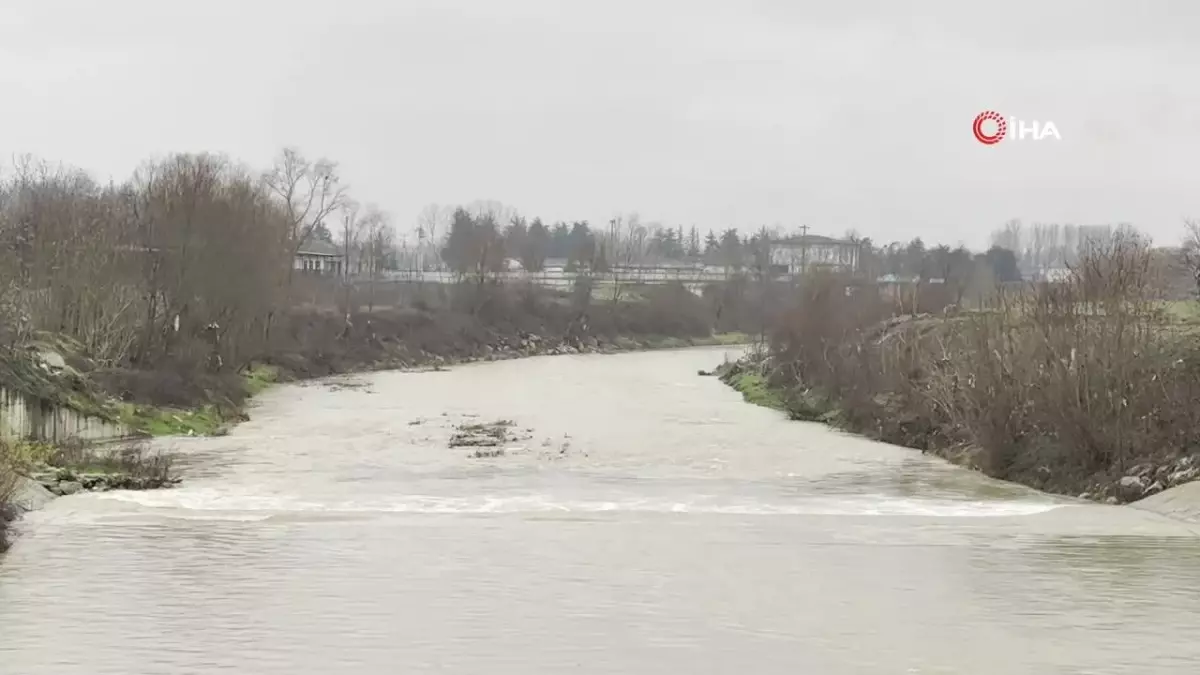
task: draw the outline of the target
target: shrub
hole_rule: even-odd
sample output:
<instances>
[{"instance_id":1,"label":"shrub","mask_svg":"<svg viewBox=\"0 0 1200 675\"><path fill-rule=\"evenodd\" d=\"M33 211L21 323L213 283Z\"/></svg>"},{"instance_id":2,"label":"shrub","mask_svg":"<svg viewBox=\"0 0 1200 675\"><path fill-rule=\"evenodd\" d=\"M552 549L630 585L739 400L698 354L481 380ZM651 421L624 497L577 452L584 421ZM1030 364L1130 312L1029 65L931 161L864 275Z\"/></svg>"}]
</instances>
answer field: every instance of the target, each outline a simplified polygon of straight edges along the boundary
<instances>
[{"instance_id":1,"label":"shrub","mask_svg":"<svg viewBox=\"0 0 1200 675\"><path fill-rule=\"evenodd\" d=\"M1119 236L1104 244L1090 247L1065 281L995 290L991 310L949 315L925 314L891 319L875 293L845 292L846 285L833 277L811 277L801 286L797 304L776 321L771 336L772 385L788 391L793 412L811 419L836 406L840 423L890 442L941 451L966 445L976 448L972 461L988 474L1058 491L1074 491L1121 476L1135 465L1147 462L1168 463L1200 448L1200 351L1191 337L1163 320L1160 283L1147 243L1133 236Z\"/></svg>"}]
</instances>

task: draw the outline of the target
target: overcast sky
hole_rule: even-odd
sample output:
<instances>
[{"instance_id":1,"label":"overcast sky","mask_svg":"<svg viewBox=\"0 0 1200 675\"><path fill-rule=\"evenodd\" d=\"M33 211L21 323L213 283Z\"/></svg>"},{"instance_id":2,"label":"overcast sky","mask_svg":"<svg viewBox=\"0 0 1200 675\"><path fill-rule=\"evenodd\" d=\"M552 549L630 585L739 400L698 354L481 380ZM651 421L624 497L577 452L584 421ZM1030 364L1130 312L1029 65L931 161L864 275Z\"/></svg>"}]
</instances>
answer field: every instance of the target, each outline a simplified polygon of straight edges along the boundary
<instances>
[{"instance_id":1,"label":"overcast sky","mask_svg":"<svg viewBox=\"0 0 1200 675\"><path fill-rule=\"evenodd\" d=\"M216 151L263 167L284 144L338 160L357 198L389 209L401 228L411 228L424 204L498 200L530 216L605 222L617 212L638 211L645 220L702 228L809 225L814 233L841 234L850 227L883 241L921 236L930 242L983 244L989 231L1009 219L1082 224L1130 221L1165 244L1178 238L1183 218L1200 214L1200 4L1194 1L876 2L777 0L375 0L0 0L0 154L31 152L122 180L141 160L173 151ZM1053 121L1063 138L980 145L969 129L976 114L989 109L1027 121Z\"/></svg>"}]
</instances>

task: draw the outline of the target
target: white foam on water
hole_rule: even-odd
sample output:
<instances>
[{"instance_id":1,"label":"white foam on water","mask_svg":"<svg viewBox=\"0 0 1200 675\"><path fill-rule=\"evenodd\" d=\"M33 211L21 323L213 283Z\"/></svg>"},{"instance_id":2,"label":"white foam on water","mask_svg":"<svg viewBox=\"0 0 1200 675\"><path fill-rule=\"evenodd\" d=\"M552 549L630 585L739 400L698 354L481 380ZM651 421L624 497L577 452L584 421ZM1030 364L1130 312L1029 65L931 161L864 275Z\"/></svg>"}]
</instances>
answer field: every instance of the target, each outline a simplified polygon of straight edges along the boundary
<instances>
[{"instance_id":1,"label":"white foam on water","mask_svg":"<svg viewBox=\"0 0 1200 675\"><path fill-rule=\"evenodd\" d=\"M892 516L912 516L944 518L1027 516L1062 508L1064 504L1036 501L1000 501L900 498L891 496L819 497L775 503L699 500L618 499L614 500L570 500L548 495L521 495L456 497L416 495L390 498L321 502L285 496L233 494L212 489L178 489L162 491L135 492L121 491L97 494L97 498L133 503L150 509L177 509L196 513L219 512L224 519L262 519L276 513L413 513L448 514L581 512L586 513L607 512L750 515Z\"/></svg>"}]
</instances>

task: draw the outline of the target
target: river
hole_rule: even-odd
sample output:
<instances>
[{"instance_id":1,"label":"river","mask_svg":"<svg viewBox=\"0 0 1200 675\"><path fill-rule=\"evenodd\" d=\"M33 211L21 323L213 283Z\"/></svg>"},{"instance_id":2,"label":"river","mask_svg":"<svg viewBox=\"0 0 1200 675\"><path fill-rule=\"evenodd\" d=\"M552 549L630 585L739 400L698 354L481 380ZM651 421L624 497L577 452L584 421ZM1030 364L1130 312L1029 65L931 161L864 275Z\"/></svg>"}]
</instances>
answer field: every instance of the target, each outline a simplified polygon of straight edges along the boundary
<instances>
[{"instance_id":1,"label":"river","mask_svg":"<svg viewBox=\"0 0 1200 675\"><path fill-rule=\"evenodd\" d=\"M464 366L445 372L376 374L273 388L258 399L250 420L227 437L171 441L185 457L185 485L172 491L94 494L61 499L24 519L17 544L0 564L0 673L16 675L443 673L620 673L887 674L1194 673L1200 660L1200 540L1191 526L1143 511L1056 498L990 480L911 451L848 436L741 402L738 394L696 371L713 367L729 350L708 348L652 353L550 357ZM501 457L480 459L446 445L455 424L509 418L530 435Z\"/></svg>"}]
</instances>

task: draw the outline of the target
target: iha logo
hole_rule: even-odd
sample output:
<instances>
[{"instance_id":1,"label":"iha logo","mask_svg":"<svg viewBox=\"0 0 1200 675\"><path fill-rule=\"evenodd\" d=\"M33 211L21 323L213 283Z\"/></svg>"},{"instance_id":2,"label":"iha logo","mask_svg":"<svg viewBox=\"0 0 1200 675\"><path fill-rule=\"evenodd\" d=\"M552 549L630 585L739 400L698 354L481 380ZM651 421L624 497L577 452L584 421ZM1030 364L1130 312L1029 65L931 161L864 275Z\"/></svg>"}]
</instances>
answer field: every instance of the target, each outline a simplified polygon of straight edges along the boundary
<instances>
[{"instance_id":1,"label":"iha logo","mask_svg":"<svg viewBox=\"0 0 1200 675\"><path fill-rule=\"evenodd\" d=\"M1048 121L1043 124L1035 120L1029 123L1014 117L1003 118L999 113L990 110L981 113L975 117L973 124L973 133L976 140L985 145L994 145L1007 138L1018 141L1028 138L1035 140L1043 140L1049 137L1058 140L1062 140L1056 125L1052 122ZM1013 133L1009 134L1010 126Z\"/></svg>"}]
</instances>

